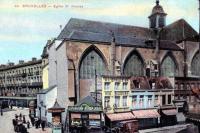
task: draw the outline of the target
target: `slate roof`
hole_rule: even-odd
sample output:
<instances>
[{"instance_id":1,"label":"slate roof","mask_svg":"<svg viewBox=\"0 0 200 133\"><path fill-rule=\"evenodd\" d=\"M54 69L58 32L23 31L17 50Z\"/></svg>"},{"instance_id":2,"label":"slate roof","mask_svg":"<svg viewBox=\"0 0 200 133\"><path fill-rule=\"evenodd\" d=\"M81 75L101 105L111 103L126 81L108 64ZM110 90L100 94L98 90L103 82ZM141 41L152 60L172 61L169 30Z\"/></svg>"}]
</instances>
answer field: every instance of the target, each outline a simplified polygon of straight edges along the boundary
<instances>
[{"instance_id":1,"label":"slate roof","mask_svg":"<svg viewBox=\"0 0 200 133\"><path fill-rule=\"evenodd\" d=\"M178 20L171 24L163 28L163 30L161 32L161 39L165 40L169 40L173 41L178 42L185 39L190 38L190 39L193 38L199 34L183 19L179 19L181 20Z\"/></svg>"},{"instance_id":2,"label":"slate roof","mask_svg":"<svg viewBox=\"0 0 200 133\"><path fill-rule=\"evenodd\" d=\"M110 43L112 40L112 32L114 32L115 39L116 45L130 46L146 48L155 48L155 35L153 30L149 28L139 27L134 26L117 24L111 23L107 23L103 22L86 20L82 19L71 18L68 23L65 27L61 32L57 38L59 40L63 40L63 39L75 41L81 41L103 43ZM197 33L185 20L181 19L163 28L161 32L161 34L160 49L177 50L183 50L178 46L175 43L183 39L183 34L185 34L185 37L192 37L196 35L197 35ZM153 40L153 44L150 46L145 43L149 40Z\"/></svg>"},{"instance_id":3,"label":"slate roof","mask_svg":"<svg viewBox=\"0 0 200 133\"><path fill-rule=\"evenodd\" d=\"M138 37L151 38L153 33L153 31L152 30L148 28L132 26L128 25L124 25L118 24L110 23L95 21L80 19L75 18L71 18L68 23L65 27L61 32L57 38L58 40L68 38L73 31L79 31L96 33L109 34L111 34L111 31L115 33L115 35L120 36L127 36Z\"/></svg>"},{"instance_id":4,"label":"slate roof","mask_svg":"<svg viewBox=\"0 0 200 133\"><path fill-rule=\"evenodd\" d=\"M58 102L56 98L56 100L53 106L54 107L52 107L47 110L60 110L64 111L65 108L61 107Z\"/></svg>"},{"instance_id":5,"label":"slate roof","mask_svg":"<svg viewBox=\"0 0 200 133\"><path fill-rule=\"evenodd\" d=\"M96 102L96 101L92 96L88 96L84 98L74 106L81 106L82 104L86 104L93 107L97 106L101 106L97 103Z\"/></svg>"}]
</instances>

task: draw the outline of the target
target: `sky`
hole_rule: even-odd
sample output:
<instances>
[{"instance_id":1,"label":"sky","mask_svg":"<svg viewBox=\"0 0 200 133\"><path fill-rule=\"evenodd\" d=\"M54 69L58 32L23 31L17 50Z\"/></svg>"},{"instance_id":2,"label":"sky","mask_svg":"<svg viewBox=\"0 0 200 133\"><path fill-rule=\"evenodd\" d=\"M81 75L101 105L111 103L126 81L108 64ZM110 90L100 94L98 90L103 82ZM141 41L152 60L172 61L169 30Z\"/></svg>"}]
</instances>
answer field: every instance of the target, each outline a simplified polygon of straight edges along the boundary
<instances>
[{"instance_id":1,"label":"sky","mask_svg":"<svg viewBox=\"0 0 200 133\"><path fill-rule=\"evenodd\" d=\"M155 5L155 0L30 0L0 0L0 64L5 64L9 62L13 62L18 63L19 60L23 60L27 61L34 57L41 58L43 48L48 40L57 37L61 31L61 27L65 26L70 18L80 18L84 19L100 21L123 24L136 26L147 27L149 26L148 16L151 14L152 9ZM160 0L160 5L163 5L164 11L168 14L166 19L167 25L179 19L184 18L197 32L199 27L198 12L198 0Z\"/></svg>"}]
</instances>

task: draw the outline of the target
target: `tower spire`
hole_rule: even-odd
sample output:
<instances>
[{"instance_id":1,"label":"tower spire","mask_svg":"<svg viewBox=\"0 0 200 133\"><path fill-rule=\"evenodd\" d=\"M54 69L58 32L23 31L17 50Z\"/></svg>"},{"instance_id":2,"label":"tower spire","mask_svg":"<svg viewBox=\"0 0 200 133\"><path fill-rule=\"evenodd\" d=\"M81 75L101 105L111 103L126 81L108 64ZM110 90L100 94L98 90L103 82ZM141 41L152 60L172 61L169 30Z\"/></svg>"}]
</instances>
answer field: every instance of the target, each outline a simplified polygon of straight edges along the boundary
<instances>
[{"instance_id":1,"label":"tower spire","mask_svg":"<svg viewBox=\"0 0 200 133\"><path fill-rule=\"evenodd\" d=\"M159 0L156 0L156 5L159 5Z\"/></svg>"}]
</instances>

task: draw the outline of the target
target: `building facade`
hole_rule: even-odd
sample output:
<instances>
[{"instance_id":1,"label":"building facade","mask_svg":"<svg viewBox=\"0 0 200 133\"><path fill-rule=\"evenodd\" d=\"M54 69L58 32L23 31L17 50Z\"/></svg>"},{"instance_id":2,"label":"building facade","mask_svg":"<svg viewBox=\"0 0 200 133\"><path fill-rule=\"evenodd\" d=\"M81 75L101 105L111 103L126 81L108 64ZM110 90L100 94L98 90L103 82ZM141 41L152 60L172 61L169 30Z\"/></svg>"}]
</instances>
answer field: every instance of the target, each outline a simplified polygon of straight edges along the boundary
<instances>
[{"instance_id":1,"label":"building facade","mask_svg":"<svg viewBox=\"0 0 200 133\"><path fill-rule=\"evenodd\" d=\"M123 112L130 111L129 107L130 107L129 101L130 89L130 77L122 76L103 76L102 79L102 106L105 112L110 113L119 112Z\"/></svg>"},{"instance_id":2,"label":"building facade","mask_svg":"<svg viewBox=\"0 0 200 133\"><path fill-rule=\"evenodd\" d=\"M70 105L73 105L94 91L95 85L95 79L100 77L103 75L122 76L132 76L139 77L143 76L152 77L166 77L170 78L179 77L183 77L200 76L197 68L200 67L198 62L199 48L199 44L195 38L198 34L184 19L180 19L166 26L167 16L158 0L150 13L149 20L149 27L140 27L129 25L125 25L88 20L71 18L67 24L55 40L51 41L48 46L49 76L49 86L57 85L58 89L58 101L61 105L61 106L66 108ZM157 99L157 95L162 95L160 98L162 102L167 104L174 99L170 89L168 93L166 88L166 90L161 91L156 90L155 92L147 91L143 91L145 96L146 101L152 101L149 99ZM163 86L164 82L160 82L160 86ZM152 97L148 98L148 95L152 95ZM168 95L164 95L167 91ZM135 91L134 93L139 94Z\"/></svg>"},{"instance_id":3,"label":"building facade","mask_svg":"<svg viewBox=\"0 0 200 133\"><path fill-rule=\"evenodd\" d=\"M33 97L31 98L36 99L36 93L37 93L41 90L43 85L42 82L42 61L35 58L32 58L32 60L27 62L21 61L19 61L19 64L15 65L14 63L10 63L7 65L1 65L0 72L0 95L1 99L8 100L14 100L19 99L23 100L22 96L23 97L25 97L30 100L32 100L27 97Z\"/></svg>"}]
</instances>

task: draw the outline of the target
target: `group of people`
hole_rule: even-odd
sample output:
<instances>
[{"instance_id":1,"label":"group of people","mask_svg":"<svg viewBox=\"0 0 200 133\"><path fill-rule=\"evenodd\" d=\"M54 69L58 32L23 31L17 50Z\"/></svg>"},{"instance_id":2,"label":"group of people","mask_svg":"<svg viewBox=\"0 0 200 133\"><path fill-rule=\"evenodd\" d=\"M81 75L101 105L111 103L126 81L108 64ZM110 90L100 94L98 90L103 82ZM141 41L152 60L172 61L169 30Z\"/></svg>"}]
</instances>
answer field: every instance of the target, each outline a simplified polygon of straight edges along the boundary
<instances>
[{"instance_id":1,"label":"group of people","mask_svg":"<svg viewBox=\"0 0 200 133\"><path fill-rule=\"evenodd\" d=\"M14 131L18 133L28 133L27 130L27 128L30 128L30 122L28 121L26 121L25 115L23 115L20 113L19 115L15 114L15 119L12 120L14 128Z\"/></svg>"},{"instance_id":2,"label":"group of people","mask_svg":"<svg viewBox=\"0 0 200 133\"><path fill-rule=\"evenodd\" d=\"M31 117L31 115L29 115L31 122L32 126L35 126L35 128L39 128L42 127L42 130L45 131L44 129L46 125L46 121L44 120L42 120L38 118Z\"/></svg>"}]
</instances>

